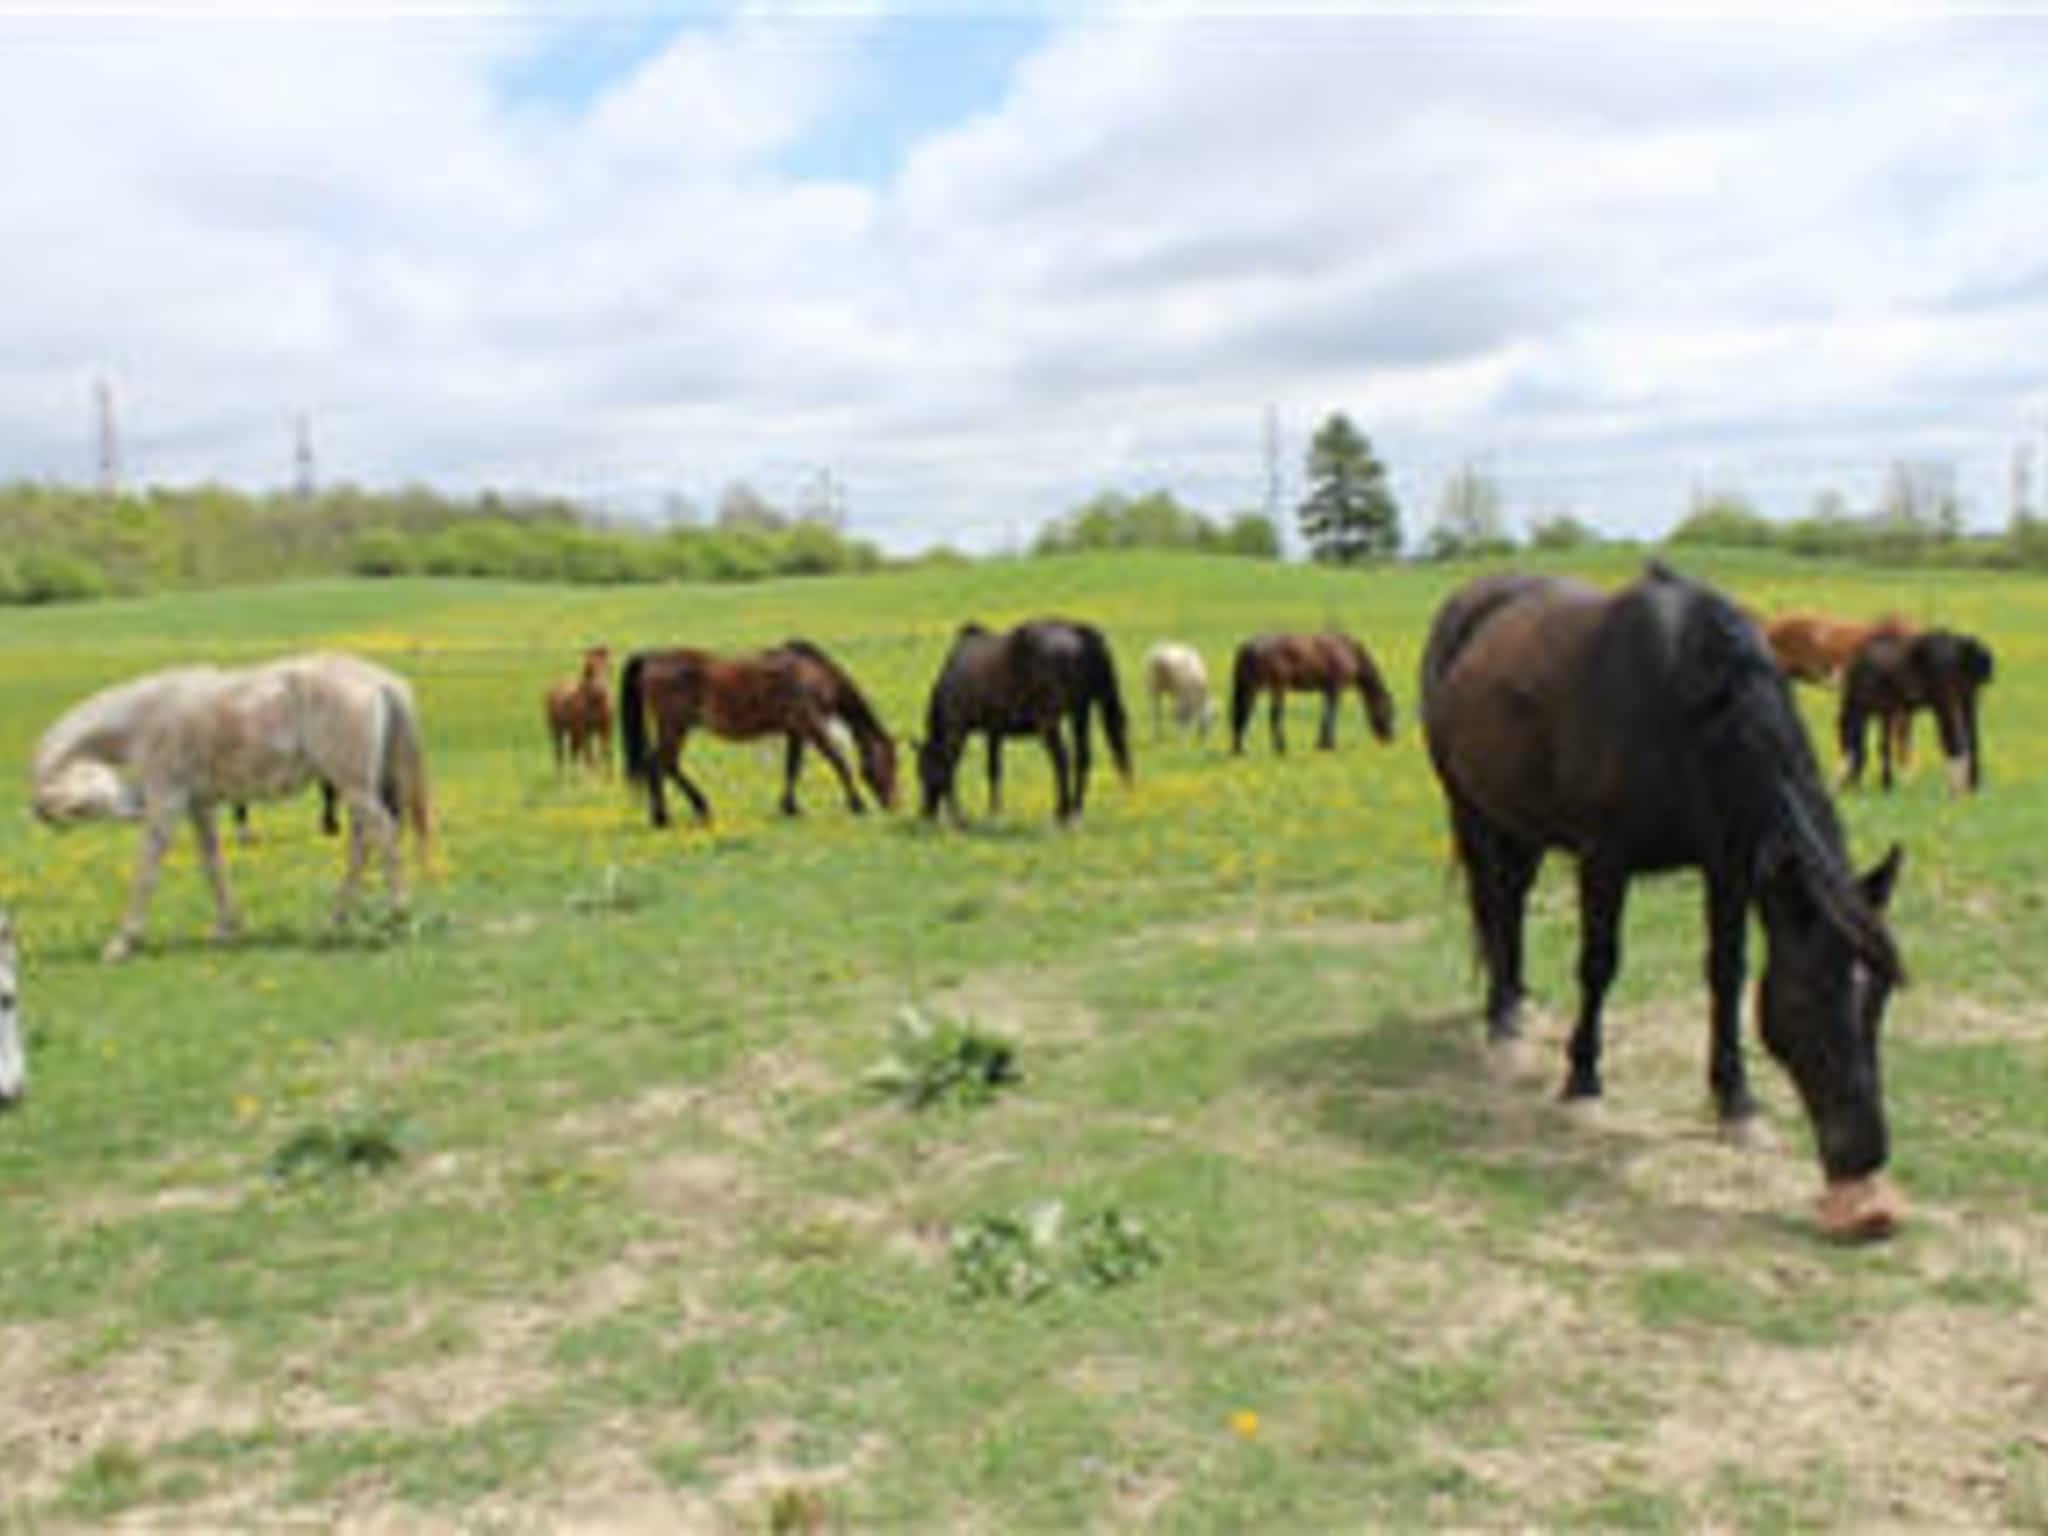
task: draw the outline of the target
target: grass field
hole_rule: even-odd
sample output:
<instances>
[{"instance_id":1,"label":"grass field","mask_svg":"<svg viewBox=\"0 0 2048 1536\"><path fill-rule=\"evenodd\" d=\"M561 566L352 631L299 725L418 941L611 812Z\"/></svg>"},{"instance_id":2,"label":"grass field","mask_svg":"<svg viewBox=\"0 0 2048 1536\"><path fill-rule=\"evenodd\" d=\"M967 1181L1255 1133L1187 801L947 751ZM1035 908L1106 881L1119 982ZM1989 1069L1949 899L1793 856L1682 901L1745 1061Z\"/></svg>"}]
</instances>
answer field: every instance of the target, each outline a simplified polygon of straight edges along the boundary
<instances>
[{"instance_id":1,"label":"grass field","mask_svg":"<svg viewBox=\"0 0 2048 1536\"><path fill-rule=\"evenodd\" d=\"M1755 606L1894 607L1982 632L1997 650L1983 797L1949 801L1927 731L1902 791L1845 802L1858 859L1907 845L1895 920L1915 982L1894 1004L1885 1057L1899 1179L1916 1208L1902 1236L1875 1250L1826 1247L1808 1217L1820 1180L1789 1083L1752 1045L1769 1135L1749 1150L1716 1140L1707 1111L1697 882L1639 886L1610 1020L1606 1107L1589 1119L1554 1104L1574 928L1564 865L1545 875L1531 936L1541 1076L1490 1073L1442 813L1414 723L1415 654L1451 570L1345 574L1221 560L1126 557L732 588L598 591L459 584L319 585L0 616L0 740L19 766L47 719L92 687L169 662L347 645L396 665L419 685L442 824L442 868L405 917L323 929L339 858L308 799L259 810L260 846L229 854L250 932L217 948L190 845L173 853L142 955L101 966L134 852L131 827L52 833L29 822L19 767L0 782L0 896L20 922L33 1092L0 1126L0 1529L308 1521L357 1527L1293 1531L1432 1524L1778 1527L2048 1523L2048 942L2048 581L1716 561L1697 567ZM1083 826L1054 830L1042 754L1012 747L1007 815L960 833L846 813L814 763L801 822L774 816L780 752L692 743L718 825L656 834L615 785L557 778L545 757L537 697L587 640L748 647L802 632L835 651L906 734L955 624L1043 612L1090 617L1110 632L1139 724L1136 785L1101 778ZM1367 639L1401 703L1397 743L1370 744L1352 703L1335 754L1315 754L1304 700L1287 760L1149 739L1135 663L1155 637L1195 641L1218 676L1242 634L1331 622ZM1024 1080L981 1104L908 1109L865 1082L906 1004L1008 1038ZM1044 1290L976 1295L952 1245L977 1231ZM1148 1234L1159 1262L1114 1263L1143 1245L1089 1244L1089 1218L1113 1211ZM345 1168L321 1128L401 1155L381 1172ZM1057 1200L1066 1225L1041 1251L1011 1237Z\"/></svg>"}]
</instances>

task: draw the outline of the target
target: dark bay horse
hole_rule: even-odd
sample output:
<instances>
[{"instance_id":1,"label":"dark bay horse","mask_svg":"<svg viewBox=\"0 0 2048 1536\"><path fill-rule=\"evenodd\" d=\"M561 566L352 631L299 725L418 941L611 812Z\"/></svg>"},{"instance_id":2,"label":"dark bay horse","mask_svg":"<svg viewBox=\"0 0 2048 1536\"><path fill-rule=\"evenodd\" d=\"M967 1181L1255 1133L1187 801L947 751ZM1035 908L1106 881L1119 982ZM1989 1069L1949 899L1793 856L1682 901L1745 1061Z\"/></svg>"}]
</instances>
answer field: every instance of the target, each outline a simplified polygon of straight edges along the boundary
<instances>
[{"instance_id":1,"label":"dark bay horse","mask_svg":"<svg viewBox=\"0 0 2048 1536\"><path fill-rule=\"evenodd\" d=\"M1395 707L1374 661L1363 645L1347 634L1333 631L1320 634L1274 634L1257 636L1240 644L1234 661L1231 715L1233 753L1242 753L1244 734L1260 690L1270 690L1270 734L1275 753L1285 753L1283 725L1285 698L1288 692L1320 692L1325 700L1316 746L1323 750L1333 749L1339 698L1344 689L1356 687L1372 732L1383 742L1393 739Z\"/></svg>"},{"instance_id":2,"label":"dark bay horse","mask_svg":"<svg viewBox=\"0 0 2048 1536\"><path fill-rule=\"evenodd\" d=\"M1915 635L1877 634L1857 650L1844 676L1838 720L1838 737L1844 757L1844 784L1858 783L1864 766L1866 724L1873 715L1882 723L1879 734L1882 787L1892 788L1895 738L1903 738L1911 713L1922 708L1934 713L1954 792L1975 791L1982 781L1977 694L1992 679L1993 659L1988 647L1974 637L1938 628Z\"/></svg>"},{"instance_id":3,"label":"dark bay horse","mask_svg":"<svg viewBox=\"0 0 2048 1536\"><path fill-rule=\"evenodd\" d=\"M1064 822L1083 812L1091 763L1089 715L1099 707L1111 753L1126 783L1131 775L1125 715L1111 653L1103 635L1090 625L1050 619L1026 623L1000 634L972 622L961 628L929 696L925 737L918 749L924 815L934 817L943 804L960 816L953 780L968 736L977 730L986 734L990 810L999 808L1002 738L1033 734L1043 742L1054 769L1057 819ZM1072 754L1062 734L1062 721L1071 724Z\"/></svg>"},{"instance_id":4,"label":"dark bay horse","mask_svg":"<svg viewBox=\"0 0 2048 1536\"><path fill-rule=\"evenodd\" d=\"M1724 1123L1742 1123L1756 1112L1740 1049L1739 1015L1748 912L1759 912L1769 946L1760 994L1761 1036L1798 1086L1830 1184L1846 1188L1877 1173L1889 1156L1877 1047L1881 1013L1903 969L1882 915L1900 864L1898 847L1860 880L1848 866L1842 832L1786 686L1754 627L1722 595L1653 564L1644 579L1611 596L1574 582L1519 574L1485 577L1458 590L1436 615L1422 662L1422 707L1429 752L1446 795L1487 983L1488 1036L1499 1041L1519 1033L1524 905L1545 849L1565 848L1578 857L1581 998L1564 1095L1576 1099L1600 1095L1601 1003L1619 964L1621 919L1629 880L1634 874L1695 867L1705 876L1712 1020L1709 1084ZM1872 1213L1857 1235L1889 1230L1891 1215Z\"/></svg>"},{"instance_id":5,"label":"dark bay horse","mask_svg":"<svg viewBox=\"0 0 2048 1536\"><path fill-rule=\"evenodd\" d=\"M663 778L672 779L687 797L699 822L710 820L709 802L679 764L688 732L701 727L734 741L780 734L787 738L782 812L799 814L795 791L806 746L814 748L835 770L853 813L866 810L832 730L837 722L854 737L862 777L884 808L895 806L896 745L850 676L811 642L794 639L758 654L727 657L695 649L644 650L629 657L620 671L618 717L625 774L644 781L654 826L669 824Z\"/></svg>"}]
</instances>

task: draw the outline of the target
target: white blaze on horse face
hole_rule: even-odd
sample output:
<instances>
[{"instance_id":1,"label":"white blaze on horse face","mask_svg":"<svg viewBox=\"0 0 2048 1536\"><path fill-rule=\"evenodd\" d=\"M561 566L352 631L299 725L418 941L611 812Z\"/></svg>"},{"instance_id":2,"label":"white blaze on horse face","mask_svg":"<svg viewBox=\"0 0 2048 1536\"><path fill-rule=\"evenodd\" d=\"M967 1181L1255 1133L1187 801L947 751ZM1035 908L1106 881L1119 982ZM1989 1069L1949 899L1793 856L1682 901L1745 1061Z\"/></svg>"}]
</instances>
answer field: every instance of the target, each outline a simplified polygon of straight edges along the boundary
<instances>
[{"instance_id":1,"label":"white blaze on horse face","mask_svg":"<svg viewBox=\"0 0 2048 1536\"><path fill-rule=\"evenodd\" d=\"M17 1100L25 1090L27 1082L26 1056L19 1025L17 1002L17 954L11 925L4 914L0 914L0 1108Z\"/></svg>"}]
</instances>

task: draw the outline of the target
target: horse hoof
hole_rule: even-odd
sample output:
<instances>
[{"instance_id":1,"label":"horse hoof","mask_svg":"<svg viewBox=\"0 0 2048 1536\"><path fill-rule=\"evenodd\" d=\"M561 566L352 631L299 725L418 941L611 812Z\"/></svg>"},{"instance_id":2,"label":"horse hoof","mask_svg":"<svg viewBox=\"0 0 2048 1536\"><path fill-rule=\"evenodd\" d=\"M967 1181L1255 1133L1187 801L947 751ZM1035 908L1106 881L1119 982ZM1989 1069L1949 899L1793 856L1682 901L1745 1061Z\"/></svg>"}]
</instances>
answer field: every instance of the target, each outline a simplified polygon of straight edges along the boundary
<instances>
[{"instance_id":1,"label":"horse hoof","mask_svg":"<svg viewBox=\"0 0 2048 1536\"><path fill-rule=\"evenodd\" d=\"M1527 1077L1531 1063L1527 1041L1518 1033L1489 1034L1485 1052L1485 1061L1489 1074L1501 1080L1517 1080Z\"/></svg>"},{"instance_id":2,"label":"horse hoof","mask_svg":"<svg viewBox=\"0 0 2048 1536\"><path fill-rule=\"evenodd\" d=\"M1825 1236L1839 1242L1852 1243L1880 1241L1893 1235L1905 1218L1905 1198L1880 1174L1864 1178L1831 1180L1815 1208L1816 1222Z\"/></svg>"},{"instance_id":3,"label":"horse hoof","mask_svg":"<svg viewBox=\"0 0 2048 1536\"><path fill-rule=\"evenodd\" d=\"M134 951L134 942L128 935L118 934L109 940L102 950L101 957L104 963L116 963L129 957Z\"/></svg>"},{"instance_id":4,"label":"horse hoof","mask_svg":"<svg viewBox=\"0 0 2048 1536\"><path fill-rule=\"evenodd\" d=\"M209 932L209 940L216 944L229 944L241 937L241 924L237 923L215 924Z\"/></svg>"},{"instance_id":5,"label":"horse hoof","mask_svg":"<svg viewBox=\"0 0 2048 1536\"><path fill-rule=\"evenodd\" d=\"M1561 1098L1560 1103L1565 1113L1567 1122L1587 1130L1597 1130L1605 1121L1604 1099L1596 1095L1567 1095Z\"/></svg>"}]
</instances>

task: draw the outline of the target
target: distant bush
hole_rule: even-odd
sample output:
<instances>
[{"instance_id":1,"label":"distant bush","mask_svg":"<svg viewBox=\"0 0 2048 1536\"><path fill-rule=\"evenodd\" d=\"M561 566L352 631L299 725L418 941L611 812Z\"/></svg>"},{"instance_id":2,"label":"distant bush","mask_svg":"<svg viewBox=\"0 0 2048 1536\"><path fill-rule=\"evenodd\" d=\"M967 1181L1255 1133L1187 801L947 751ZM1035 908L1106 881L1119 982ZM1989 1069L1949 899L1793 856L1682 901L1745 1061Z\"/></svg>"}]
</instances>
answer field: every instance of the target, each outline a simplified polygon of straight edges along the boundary
<instances>
[{"instance_id":1,"label":"distant bush","mask_svg":"<svg viewBox=\"0 0 2048 1536\"><path fill-rule=\"evenodd\" d=\"M1531 549L1551 551L1571 551L1594 547L1602 542L1601 536L1596 530L1567 514L1560 514L1550 518L1537 520L1530 527L1528 539Z\"/></svg>"},{"instance_id":2,"label":"distant bush","mask_svg":"<svg viewBox=\"0 0 2048 1536\"><path fill-rule=\"evenodd\" d=\"M50 550L32 549L22 554L16 566L15 583L18 594L16 601L31 604L59 603L88 600L108 595L110 584L104 572L86 557Z\"/></svg>"},{"instance_id":3,"label":"distant bush","mask_svg":"<svg viewBox=\"0 0 2048 1536\"><path fill-rule=\"evenodd\" d=\"M1170 493L1160 489L1135 498L1111 491L1098 494L1072 512L1042 528L1031 549L1038 556L1122 549L1182 549L1276 559L1280 550L1278 534L1270 519L1256 513L1240 513L1225 527L1181 504Z\"/></svg>"},{"instance_id":4,"label":"distant bush","mask_svg":"<svg viewBox=\"0 0 2048 1536\"><path fill-rule=\"evenodd\" d=\"M413 575L600 584L678 580L740 580L873 570L885 563L879 549L824 522L771 511L716 528L657 529L606 522L561 499L505 496L492 492L459 501L418 486L375 495L344 485L310 498L247 494L216 486L161 488L110 498L76 489L17 483L0 488L0 604L73 601L102 595L340 575L379 579Z\"/></svg>"}]
</instances>

